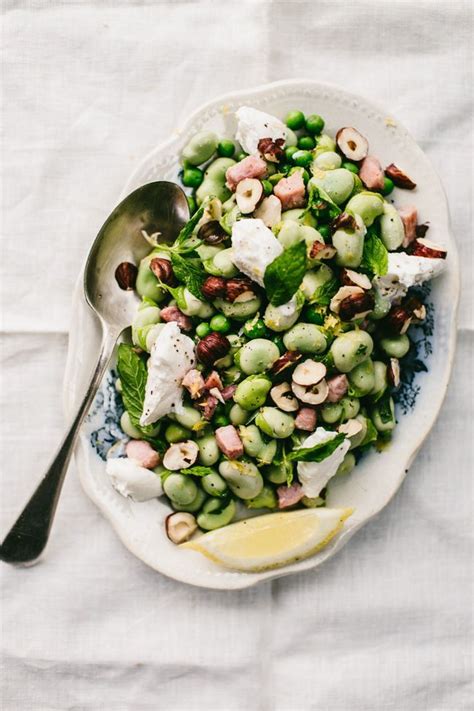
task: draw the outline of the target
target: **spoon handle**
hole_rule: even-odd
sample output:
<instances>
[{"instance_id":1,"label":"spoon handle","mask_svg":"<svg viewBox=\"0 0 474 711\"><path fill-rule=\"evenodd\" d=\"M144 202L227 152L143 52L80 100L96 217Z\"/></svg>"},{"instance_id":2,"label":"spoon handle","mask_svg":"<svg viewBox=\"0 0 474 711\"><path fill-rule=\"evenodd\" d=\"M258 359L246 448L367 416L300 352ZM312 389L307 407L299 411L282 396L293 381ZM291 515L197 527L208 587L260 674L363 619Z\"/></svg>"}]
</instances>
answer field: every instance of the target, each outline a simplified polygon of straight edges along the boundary
<instances>
[{"instance_id":1,"label":"spoon handle","mask_svg":"<svg viewBox=\"0 0 474 711\"><path fill-rule=\"evenodd\" d=\"M111 357L120 332L105 329L98 361L89 385L72 423L46 473L0 547L0 559L11 564L33 564L39 557L47 543L57 505L65 476L81 425L88 411L101 382L104 373Z\"/></svg>"}]
</instances>

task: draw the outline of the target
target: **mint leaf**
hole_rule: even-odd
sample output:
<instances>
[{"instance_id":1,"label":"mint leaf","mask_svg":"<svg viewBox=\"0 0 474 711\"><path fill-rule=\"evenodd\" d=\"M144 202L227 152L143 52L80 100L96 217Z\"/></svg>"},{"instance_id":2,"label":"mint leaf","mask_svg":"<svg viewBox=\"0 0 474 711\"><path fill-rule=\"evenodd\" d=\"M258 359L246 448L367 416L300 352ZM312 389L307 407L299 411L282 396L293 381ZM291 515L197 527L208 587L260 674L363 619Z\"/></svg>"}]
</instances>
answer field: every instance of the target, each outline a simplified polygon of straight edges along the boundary
<instances>
[{"instance_id":1,"label":"mint leaf","mask_svg":"<svg viewBox=\"0 0 474 711\"><path fill-rule=\"evenodd\" d=\"M376 275L381 276L386 274L388 269L388 252L381 239L374 234L369 233L365 239L361 264L361 268L366 270Z\"/></svg>"},{"instance_id":2,"label":"mint leaf","mask_svg":"<svg viewBox=\"0 0 474 711\"><path fill-rule=\"evenodd\" d=\"M286 458L290 461L321 462L333 453L345 439L345 435L342 433L336 435L333 439L315 445L311 447L297 449L289 453Z\"/></svg>"},{"instance_id":3,"label":"mint leaf","mask_svg":"<svg viewBox=\"0 0 474 711\"><path fill-rule=\"evenodd\" d=\"M341 210L324 190L311 181L309 184L309 192L307 210L315 211L317 214L319 211L319 203L322 201L326 203L329 207L329 213L331 219L335 217L341 213Z\"/></svg>"},{"instance_id":4,"label":"mint leaf","mask_svg":"<svg viewBox=\"0 0 474 711\"><path fill-rule=\"evenodd\" d=\"M339 283L336 277L331 278L317 289L316 290L309 301L310 304L329 305L333 297L339 289Z\"/></svg>"},{"instance_id":5,"label":"mint leaf","mask_svg":"<svg viewBox=\"0 0 474 711\"><path fill-rule=\"evenodd\" d=\"M391 398L390 393L386 392L383 396L379 401L377 405L378 410L380 418L383 424L393 421L392 411L391 406Z\"/></svg>"},{"instance_id":6,"label":"mint leaf","mask_svg":"<svg viewBox=\"0 0 474 711\"><path fill-rule=\"evenodd\" d=\"M366 417L367 430L366 434L364 438L360 445L362 447L367 445L377 440L378 436L378 432L370 419Z\"/></svg>"},{"instance_id":7,"label":"mint leaf","mask_svg":"<svg viewBox=\"0 0 474 711\"><path fill-rule=\"evenodd\" d=\"M175 244L179 246L188 240L192 235L195 228L202 217L205 209L205 204L203 204L194 214L191 218L182 229L179 234L176 240Z\"/></svg>"},{"instance_id":8,"label":"mint leaf","mask_svg":"<svg viewBox=\"0 0 474 711\"><path fill-rule=\"evenodd\" d=\"M143 409L147 376L147 369L145 364L141 357L133 350L132 346L122 343L118 347L117 368L122 386L122 398L126 409L134 426L138 428L145 438L153 439L152 433L156 430L156 425L140 426L140 419Z\"/></svg>"},{"instance_id":9,"label":"mint leaf","mask_svg":"<svg viewBox=\"0 0 474 711\"><path fill-rule=\"evenodd\" d=\"M175 252L170 255L174 273L176 277L180 282L184 283L189 292L198 299L202 299L201 287L206 277L206 275L199 261L189 258L185 258Z\"/></svg>"},{"instance_id":10,"label":"mint leaf","mask_svg":"<svg viewBox=\"0 0 474 711\"><path fill-rule=\"evenodd\" d=\"M211 467L197 465L195 466L180 470L180 473L184 475L191 475L201 477L203 477L213 473L214 470Z\"/></svg>"},{"instance_id":11,"label":"mint leaf","mask_svg":"<svg viewBox=\"0 0 474 711\"><path fill-rule=\"evenodd\" d=\"M265 271L264 278L264 283L269 301L275 306L279 306L288 302L297 291L303 279L307 267L306 246L305 242L299 242L288 248L268 265Z\"/></svg>"}]
</instances>

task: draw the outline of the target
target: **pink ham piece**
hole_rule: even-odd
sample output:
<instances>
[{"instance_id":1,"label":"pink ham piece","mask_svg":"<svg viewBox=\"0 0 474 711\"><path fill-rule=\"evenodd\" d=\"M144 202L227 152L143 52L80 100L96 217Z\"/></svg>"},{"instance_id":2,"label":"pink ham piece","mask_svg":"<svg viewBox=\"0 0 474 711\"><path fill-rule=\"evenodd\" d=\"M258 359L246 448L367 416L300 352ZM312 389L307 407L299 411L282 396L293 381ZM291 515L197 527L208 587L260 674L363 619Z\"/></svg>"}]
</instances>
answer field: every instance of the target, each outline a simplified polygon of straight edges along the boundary
<instances>
[{"instance_id":1,"label":"pink ham piece","mask_svg":"<svg viewBox=\"0 0 474 711\"><path fill-rule=\"evenodd\" d=\"M359 176L366 187L370 190L382 190L384 186L384 172L380 163L376 157L368 155L362 162L359 172Z\"/></svg>"},{"instance_id":2,"label":"pink ham piece","mask_svg":"<svg viewBox=\"0 0 474 711\"><path fill-rule=\"evenodd\" d=\"M298 503L304 496L301 485L297 483L295 483L290 486L282 485L277 488L278 503L279 509L283 509L294 505Z\"/></svg>"},{"instance_id":3,"label":"pink ham piece","mask_svg":"<svg viewBox=\"0 0 474 711\"><path fill-rule=\"evenodd\" d=\"M205 383L201 373L196 369L192 369L186 373L182 381L182 386L187 389L192 399L196 399L200 397L203 393L205 388Z\"/></svg>"},{"instance_id":4,"label":"pink ham piece","mask_svg":"<svg viewBox=\"0 0 474 711\"><path fill-rule=\"evenodd\" d=\"M278 197L282 204L282 209L286 210L303 206L305 202L305 187L301 171L297 171L287 178L283 178L274 186L274 194Z\"/></svg>"},{"instance_id":5,"label":"pink ham piece","mask_svg":"<svg viewBox=\"0 0 474 711\"><path fill-rule=\"evenodd\" d=\"M224 388L220 377L217 371L212 371L205 381L204 386L206 390L211 390L212 388L216 388L220 391Z\"/></svg>"},{"instance_id":6,"label":"pink ham piece","mask_svg":"<svg viewBox=\"0 0 474 711\"><path fill-rule=\"evenodd\" d=\"M417 210L415 206L411 205L408 205L398 208L398 211L403 223L405 233L405 237L402 244L404 248L408 247L416 238L417 214Z\"/></svg>"},{"instance_id":7,"label":"pink ham piece","mask_svg":"<svg viewBox=\"0 0 474 711\"><path fill-rule=\"evenodd\" d=\"M251 155L245 158L236 164L229 167L226 173L226 186L234 192L239 182L245 179L252 178L263 178L267 173L267 166L264 160L260 157Z\"/></svg>"},{"instance_id":8,"label":"pink ham piece","mask_svg":"<svg viewBox=\"0 0 474 711\"><path fill-rule=\"evenodd\" d=\"M226 401L232 399L235 392L237 388L237 385L229 385L224 388L221 392L222 398Z\"/></svg>"},{"instance_id":9,"label":"pink ham piece","mask_svg":"<svg viewBox=\"0 0 474 711\"><path fill-rule=\"evenodd\" d=\"M188 331L192 329L192 324L191 319L180 311L180 309L175 306L169 306L161 309L160 315L163 321L168 322L177 322L179 327L183 330Z\"/></svg>"},{"instance_id":10,"label":"pink ham piece","mask_svg":"<svg viewBox=\"0 0 474 711\"><path fill-rule=\"evenodd\" d=\"M302 407L298 412L295 419L295 424L296 428L305 431L312 432L315 430L317 419L316 410L312 408Z\"/></svg>"},{"instance_id":11,"label":"pink ham piece","mask_svg":"<svg viewBox=\"0 0 474 711\"><path fill-rule=\"evenodd\" d=\"M329 389L327 399L328 402L335 403L342 399L347 392L348 391L349 383L346 375L342 374L333 377L327 380L327 384Z\"/></svg>"},{"instance_id":12,"label":"pink ham piece","mask_svg":"<svg viewBox=\"0 0 474 711\"><path fill-rule=\"evenodd\" d=\"M148 442L141 440L130 440L125 447L127 457L135 462L140 466L145 468L152 469L160 464L160 456L151 446Z\"/></svg>"},{"instance_id":13,"label":"pink ham piece","mask_svg":"<svg viewBox=\"0 0 474 711\"><path fill-rule=\"evenodd\" d=\"M203 403L200 404L203 409L203 418L208 421L212 418L216 409L218 403L218 399L212 395L209 395Z\"/></svg>"},{"instance_id":14,"label":"pink ham piece","mask_svg":"<svg viewBox=\"0 0 474 711\"><path fill-rule=\"evenodd\" d=\"M244 450L242 442L236 429L233 425L228 425L217 429L216 428L215 435L218 447L223 453L226 456L230 459L235 459L243 455Z\"/></svg>"}]
</instances>

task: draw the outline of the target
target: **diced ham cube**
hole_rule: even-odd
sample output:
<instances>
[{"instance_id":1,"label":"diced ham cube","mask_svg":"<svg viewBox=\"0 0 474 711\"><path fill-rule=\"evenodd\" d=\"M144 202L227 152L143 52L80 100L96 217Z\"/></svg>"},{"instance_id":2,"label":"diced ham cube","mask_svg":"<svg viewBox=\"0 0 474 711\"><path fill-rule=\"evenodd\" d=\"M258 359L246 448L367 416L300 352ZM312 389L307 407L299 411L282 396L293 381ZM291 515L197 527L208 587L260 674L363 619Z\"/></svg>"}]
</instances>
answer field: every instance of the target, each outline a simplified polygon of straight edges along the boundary
<instances>
[{"instance_id":1,"label":"diced ham cube","mask_svg":"<svg viewBox=\"0 0 474 711\"><path fill-rule=\"evenodd\" d=\"M223 396L224 401L227 401L233 398L233 396L237 388L237 385L229 385L224 388L221 392L222 398Z\"/></svg>"},{"instance_id":2,"label":"diced ham cube","mask_svg":"<svg viewBox=\"0 0 474 711\"><path fill-rule=\"evenodd\" d=\"M329 389L327 399L328 402L335 403L342 399L347 392L349 387L349 382L346 375L342 374L333 377L327 380L327 384Z\"/></svg>"},{"instance_id":3,"label":"diced ham cube","mask_svg":"<svg viewBox=\"0 0 474 711\"><path fill-rule=\"evenodd\" d=\"M202 395L205 388L205 383L201 373L196 369L191 369L185 376L182 381L182 385L188 390L192 399L198 398Z\"/></svg>"},{"instance_id":4,"label":"diced ham cube","mask_svg":"<svg viewBox=\"0 0 474 711\"><path fill-rule=\"evenodd\" d=\"M203 418L209 421L213 416L215 411L218 404L218 399L213 395L209 395L200 405L203 410Z\"/></svg>"},{"instance_id":5,"label":"diced ham cube","mask_svg":"<svg viewBox=\"0 0 474 711\"><path fill-rule=\"evenodd\" d=\"M169 306L164 308L160 311L160 315L163 321L168 322L177 322L179 327L183 330L188 331L192 329L192 323L190 318L181 312L179 308L175 306Z\"/></svg>"},{"instance_id":6,"label":"diced ham cube","mask_svg":"<svg viewBox=\"0 0 474 711\"><path fill-rule=\"evenodd\" d=\"M411 205L408 205L398 208L398 211L403 223L405 233L405 237L402 244L404 248L408 247L416 238L417 216L417 210L415 206Z\"/></svg>"},{"instance_id":7,"label":"diced ham cube","mask_svg":"<svg viewBox=\"0 0 474 711\"><path fill-rule=\"evenodd\" d=\"M283 509L294 505L298 503L304 496L301 485L299 483L295 483L290 486L282 485L277 488L277 492L279 509Z\"/></svg>"},{"instance_id":8,"label":"diced ham cube","mask_svg":"<svg viewBox=\"0 0 474 711\"><path fill-rule=\"evenodd\" d=\"M211 390L212 388L216 388L221 391L223 389L223 385L220 377L217 371L213 370L210 374L206 379L205 384L205 390Z\"/></svg>"},{"instance_id":9,"label":"diced ham cube","mask_svg":"<svg viewBox=\"0 0 474 711\"><path fill-rule=\"evenodd\" d=\"M239 182L245 179L252 178L263 178L267 173L267 166L264 160L258 156L251 155L246 157L242 160L228 168L226 175L226 186L234 192Z\"/></svg>"},{"instance_id":10,"label":"diced ham cube","mask_svg":"<svg viewBox=\"0 0 474 711\"><path fill-rule=\"evenodd\" d=\"M295 419L295 424L296 428L305 431L311 432L315 431L317 419L316 410L312 408L302 407L298 412Z\"/></svg>"},{"instance_id":11,"label":"diced ham cube","mask_svg":"<svg viewBox=\"0 0 474 711\"><path fill-rule=\"evenodd\" d=\"M155 451L149 443L143 440L132 440L127 443L125 450L127 457L135 462L140 466L145 468L152 469L160 464L160 458L159 453Z\"/></svg>"},{"instance_id":12,"label":"diced ham cube","mask_svg":"<svg viewBox=\"0 0 474 711\"><path fill-rule=\"evenodd\" d=\"M370 190L382 190L384 186L384 172L380 163L376 157L368 155L362 162L359 172L359 176L366 187Z\"/></svg>"},{"instance_id":13,"label":"diced ham cube","mask_svg":"<svg viewBox=\"0 0 474 711\"><path fill-rule=\"evenodd\" d=\"M305 202L305 187L301 171L295 171L293 174L286 178L282 178L274 187L274 194L278 197L282 204L282 209L286 210L303 206Z\"/></svg>"},{"instance_id":14,"label":"diced ham cube","mask_svg":"<svg viewBox=\"0 0 474 711\"><path fill-rule=\"evenodd\" d=\"M236 428L232 425L228 425L217 429L216 428L215 435L218 447L223 453L226 456L230 459L235 459L243 455L244 450L242 442Z\"/></svg>"}]
</instances>

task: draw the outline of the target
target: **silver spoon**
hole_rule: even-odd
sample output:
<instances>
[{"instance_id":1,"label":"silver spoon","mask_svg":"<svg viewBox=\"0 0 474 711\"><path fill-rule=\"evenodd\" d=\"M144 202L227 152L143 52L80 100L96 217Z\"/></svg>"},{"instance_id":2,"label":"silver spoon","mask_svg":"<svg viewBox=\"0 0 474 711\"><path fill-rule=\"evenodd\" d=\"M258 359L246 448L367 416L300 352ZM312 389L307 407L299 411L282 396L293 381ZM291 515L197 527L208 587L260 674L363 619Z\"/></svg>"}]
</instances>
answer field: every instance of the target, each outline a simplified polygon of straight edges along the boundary
<instances>
[{"instance_id":1,"label":"silver spoon","mask_svg":"<svg viewBox=\"0 0 474 711\"><path fill-rule=\"evenodd\" d=\"M144 228L149 234L160 232L159 242L172 243L189 217L189 210L185 194L178 186L171 182L159 181L140 187L123 200L108 218L95 239L86 262L84 276L84 291L87 302L98 317L102 327L102 344L96 367L89 385L70 427L45 475L0 547L0 558L6 562L20 564L32 564L36 561L46 546L62 486L81 424L91 405L120 335L131 323L137 306L138 298L133 289L127 290L136 273L135 265L151 250L140 231Z\"/></svg>"}]
</instances>

